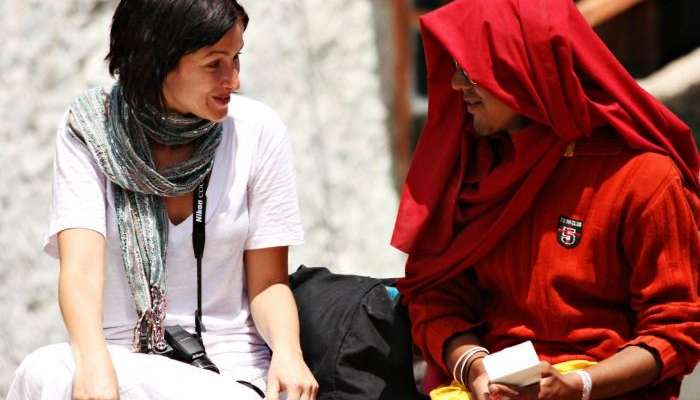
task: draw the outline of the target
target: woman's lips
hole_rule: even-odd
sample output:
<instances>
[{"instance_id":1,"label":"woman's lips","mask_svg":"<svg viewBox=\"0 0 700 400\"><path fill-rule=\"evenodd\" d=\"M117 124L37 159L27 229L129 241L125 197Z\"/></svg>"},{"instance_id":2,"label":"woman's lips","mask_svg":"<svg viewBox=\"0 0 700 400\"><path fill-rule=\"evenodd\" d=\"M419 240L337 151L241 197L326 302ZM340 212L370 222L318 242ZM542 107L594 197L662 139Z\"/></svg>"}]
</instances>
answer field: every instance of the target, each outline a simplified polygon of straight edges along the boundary
<instances>
[{"instance_id":1,"label":"woman's lips","mask_svg":"<svg viewBox=\"0 0 700 400\"><path fill-rule=\"evenodd\" d=\"M223 107L227 106L230 100L230 95L226 95L228 96L213 96L214 99L217 104Z\"/></svg>"}]
</instances>

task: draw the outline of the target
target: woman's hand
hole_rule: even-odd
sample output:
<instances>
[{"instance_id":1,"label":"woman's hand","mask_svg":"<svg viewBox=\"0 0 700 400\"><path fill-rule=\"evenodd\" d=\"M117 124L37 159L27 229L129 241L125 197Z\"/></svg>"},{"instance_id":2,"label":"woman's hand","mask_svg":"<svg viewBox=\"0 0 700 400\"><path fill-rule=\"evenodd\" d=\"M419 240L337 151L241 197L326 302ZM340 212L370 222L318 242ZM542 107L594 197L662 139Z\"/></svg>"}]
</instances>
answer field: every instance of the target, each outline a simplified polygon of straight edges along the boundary
<instances>
[{"instance_id":1,"label":"woman's hand","mask_svg":"<svg viewBox=\"0 0 700 400\"><path fill-rule=\"evenodd\" d=\"M287 246L252 250L246 250L244 254L244 263L246 270L248 293L253 319L261 335L272 349L272 356L267 383L267 399L278 400L280 391L287 391L287 400L315 400L318 389L318 384L303 359L300 343L298 312L293 295L288 285L287 258Z\"/></svg>"},{"instance_id":2,"label":"woman's hand","mask_svg":"<svg viewBox=\"0 0 700 400\"><path fill-rule=\"evenodd\" d=\"M539 384L529 386L525 388L516 388L498 384L492 384L488 387L491 398L501 398L506 397L516 400L577 400L581 399L583 386L581 380L578 375L572 373L563 375L559 372L547 362L540 362L541 374L541 378Z\"/></svg>"},{"instance_id":3,"label":"woman's hand","mask_svg":"<svg viewBox=\"0 0 700 400\"><path fill-rule=\"evenodd\" d=\"M318 389L318 384L303 359L301 352L287 351L275 351L273 353L267 379L267 390L266 399L277 400L281 391L287 391L287 400L315 400Z\"/></svg>"},{"instance_id":4,"label":"woman's hand","mask_svg":"<svg viewBox=\"0 0 700 400\"><path fill-rule=\"evenodd\" d=\"M74 374L72 400L119 400L119 388L116 374L108 350L105 348L103 352L99 351L87 357L76 357L76 369Z\"/></svg>"},{"instance_id":5,"label":"woman's hand","mask_svg":"<svg viewBox=\"0 0 700 400\"><path fill-rule=\"evenodd\" d=\"M244 251L244 256L251 313L258 331L272 349L272 356L267 383L267 399L277 400L281 391L287 392L287 400L315 400L318 389L318 384L303 359L300 343L298 312L293 295L288 285L287 259L288 247L276 247Z\"/></svg>"}]
</instances>

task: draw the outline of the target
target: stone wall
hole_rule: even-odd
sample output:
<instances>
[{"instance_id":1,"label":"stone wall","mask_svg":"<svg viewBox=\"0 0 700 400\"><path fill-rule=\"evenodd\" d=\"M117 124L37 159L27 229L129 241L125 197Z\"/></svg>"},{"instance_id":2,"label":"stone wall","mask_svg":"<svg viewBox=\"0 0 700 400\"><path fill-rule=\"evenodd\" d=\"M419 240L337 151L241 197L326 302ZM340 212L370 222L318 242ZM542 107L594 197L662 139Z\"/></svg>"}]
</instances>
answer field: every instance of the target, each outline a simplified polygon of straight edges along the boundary
<instances>
[{"instance_id":1,"label":"stone wall","mask_svg":"<svg viewBox=\"0 0 700 400\"><path fill-rule=\"evenodd\" d=\"M373 3L369 1L319 0L286 0L266 1L242 0L251 17L242 63L242 93L265 102L277 111L288 126L293 143L307 244L292 251L290 264L328 265L336 271L396 277L403 271L403 257L388 246L396 205L396 194L391 183L385 106L381 101L373 20ZM0 315L5 316L0 328L0 397L5 395L13 370L27 353L41 345L66 339L57 303L57 263L40 252L48 215L55 126L72 98L90 86L111 84L103 59L107 50L109 22L117 0L1 0L0 5L0 36L3 40L3 55L0 59L0 188Z\"/></svg>"}]
</instances>

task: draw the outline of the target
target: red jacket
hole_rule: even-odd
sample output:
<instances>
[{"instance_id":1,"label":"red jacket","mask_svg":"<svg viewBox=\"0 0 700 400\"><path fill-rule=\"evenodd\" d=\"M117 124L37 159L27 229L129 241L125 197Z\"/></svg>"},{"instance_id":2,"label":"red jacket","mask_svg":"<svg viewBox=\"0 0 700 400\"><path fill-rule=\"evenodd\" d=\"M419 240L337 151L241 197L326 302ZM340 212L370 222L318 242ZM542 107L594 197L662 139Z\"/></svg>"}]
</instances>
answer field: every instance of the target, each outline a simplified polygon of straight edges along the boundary
<instances>
[{"instance_id":1,"label":"red jacket","mask_svg":"<svg viewBox=\"0 0 700 400\"><path fill-rule=\"evenodd\" d=\"M633 398L668 399L677 397L681 375L691 372L700 359L700 311L698 271L700 256L700 237L696 218L700 215L700 200L684 186L679 172L670 157L652 153L636 153L610 138L579 140L573 156L562 159L536 198L534 205L493 250L473 267L449 282L420 293L409 304L414 330L414 338L428 360L444 368L443 347L446 340L457 333L471 331L478 334L486 347L493 351L531 339L541 359L554 363L572 359L603 360L628 345L642 345L657 355L663 366L655 387Z\"/></svg>"}]
</instances>

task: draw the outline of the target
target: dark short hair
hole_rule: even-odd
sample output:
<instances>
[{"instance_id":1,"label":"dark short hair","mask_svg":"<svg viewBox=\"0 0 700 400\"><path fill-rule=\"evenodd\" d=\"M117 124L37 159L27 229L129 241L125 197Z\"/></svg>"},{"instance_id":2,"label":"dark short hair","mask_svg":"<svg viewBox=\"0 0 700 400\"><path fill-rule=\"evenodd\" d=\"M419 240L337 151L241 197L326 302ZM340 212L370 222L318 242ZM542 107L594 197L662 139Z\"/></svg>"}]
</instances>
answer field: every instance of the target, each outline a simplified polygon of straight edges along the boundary
<instances>
[{"instance_id":1,"label":"dark short hair","mask_svg":"<svg viewBox=\"0 0 700 400\"><path fill-rule=\"evenodd\" d=\"M218 41L238 22L246 29L249 19L244 9L236 0L120 0L113 17L110 36L110 49L106 57L111 75L118 79L123 88L125 96L131 106L139 108L149 104L164 111L164 103L162 88L166 75L176 67L183 56L206 46L212 45Z\"/></svg>"}]
</instances>

